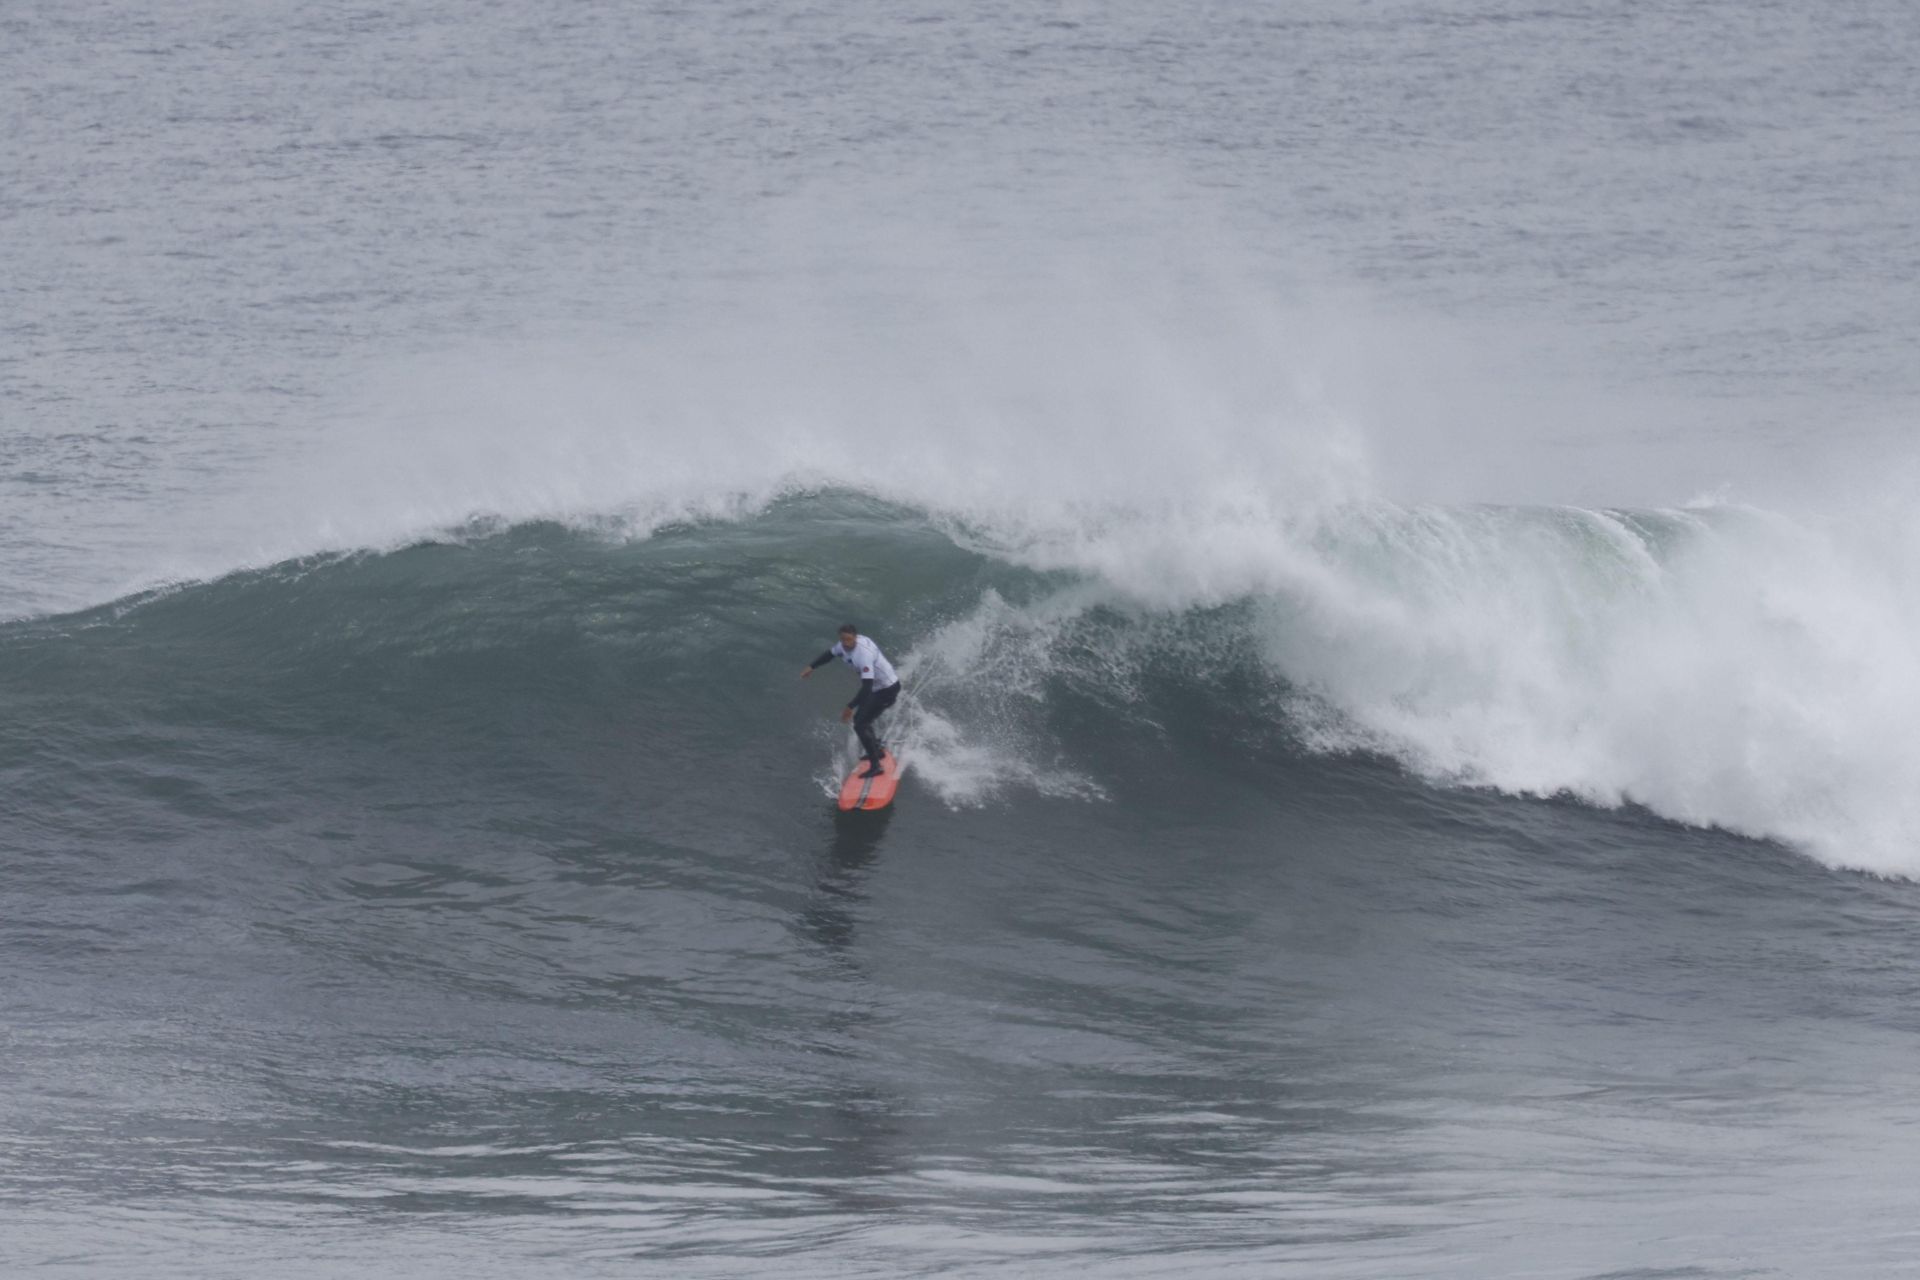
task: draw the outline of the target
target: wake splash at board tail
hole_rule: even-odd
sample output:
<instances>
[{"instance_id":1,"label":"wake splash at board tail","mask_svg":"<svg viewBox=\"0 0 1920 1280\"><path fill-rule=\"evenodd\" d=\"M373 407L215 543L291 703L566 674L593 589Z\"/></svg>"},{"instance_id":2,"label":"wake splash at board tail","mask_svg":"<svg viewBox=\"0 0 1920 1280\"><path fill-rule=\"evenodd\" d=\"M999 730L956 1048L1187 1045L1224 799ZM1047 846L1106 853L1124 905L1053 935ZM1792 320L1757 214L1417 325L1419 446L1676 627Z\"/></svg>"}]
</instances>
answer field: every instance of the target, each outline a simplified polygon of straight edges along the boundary
<instances>
[{"instance_id":1,"label":"wake splash at board tail","mask_svg":"<svg viewBox=\"0 0 1920 1280\"><path fill-rule=\"evenodd\" d=\"M1641 807L1671 821L1785 842L1830 864L1901 876L1920 874L1920 676L1909 661L1920 623L1911 550L1732 506L1672 511L1354 506L1305 521L1247 506L1085 514L1079 524L997 523L834 491L791 496L733 518L668 525L640 538L545 522L480 530L395 551L311 557L67 615L0 625L0 760L16 796L66 797L38 814L160 805L179 823L221 814L264 823L300 789L422 786L420 770L495 778L504 794L564 792L584 777L619 776L667 806L725 806L725 776L745 764L811 786L794 764L833 732L789 685L794 641L845 615L885 618L901 672L916 690L887 735L942 807L1116 801L1175 776L1236 776L1281 795L1309 757L1366 770L1390 760L1411 791L1459 787ZM151 745L164 786L126 773L127 733ZM697 767L648 780L662 743Z\"/></svg>"}]
</instances>

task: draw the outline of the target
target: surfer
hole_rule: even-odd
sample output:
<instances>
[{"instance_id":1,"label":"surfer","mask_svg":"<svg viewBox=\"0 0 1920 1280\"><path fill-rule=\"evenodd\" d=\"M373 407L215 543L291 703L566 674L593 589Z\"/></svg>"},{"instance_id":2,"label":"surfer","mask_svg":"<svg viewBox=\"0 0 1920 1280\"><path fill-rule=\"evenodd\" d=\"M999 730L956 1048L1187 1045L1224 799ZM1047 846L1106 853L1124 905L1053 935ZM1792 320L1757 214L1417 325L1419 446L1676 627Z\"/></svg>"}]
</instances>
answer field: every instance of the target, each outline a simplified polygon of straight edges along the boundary
<instances>
[{"instance_id":1,"label":"surfer","mask_svg":"<svg viewBox=\"0 0 1920 1280\"><path fill-rule=\"evenodd\" d=\"M882 775L883 747L873 724L899 697L901 685L892 665L871 638L861 635L853 623L840 626L837 642L802 670L801 678L807 680L816 669L839 657L856 670L862 679L860 689L841 714L842 722L851 721L868 763L868 769L859 777L872 778Z\"/></svg>"}]
</instances>

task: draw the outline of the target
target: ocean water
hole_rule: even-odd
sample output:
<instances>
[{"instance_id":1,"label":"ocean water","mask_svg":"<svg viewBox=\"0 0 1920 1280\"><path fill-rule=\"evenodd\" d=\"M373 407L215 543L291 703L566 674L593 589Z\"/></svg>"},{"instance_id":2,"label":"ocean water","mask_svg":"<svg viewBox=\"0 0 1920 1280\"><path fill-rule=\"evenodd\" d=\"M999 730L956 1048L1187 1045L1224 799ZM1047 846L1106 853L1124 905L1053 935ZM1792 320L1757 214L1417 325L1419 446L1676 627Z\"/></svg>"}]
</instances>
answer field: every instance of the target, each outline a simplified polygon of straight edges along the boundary
<instances>
[{"instance_id":1,"label":"ocean water","mask_svg":"<svg viewBox=\"0 0 1920 1280\"><path fill-rule=\"evenodd\" d=\"M0 13L0 1272L52 1276L669 1276L1892 1277L1919 1270L1920 1051L1920 446L1920 12L1896 2L1524 6L1505 0L908 6L12 0ZM838 815L846 673L794 676L850 616L901 666L908 694L881 726L909 770L892 810Z\"/></svg>"}]
</instances>

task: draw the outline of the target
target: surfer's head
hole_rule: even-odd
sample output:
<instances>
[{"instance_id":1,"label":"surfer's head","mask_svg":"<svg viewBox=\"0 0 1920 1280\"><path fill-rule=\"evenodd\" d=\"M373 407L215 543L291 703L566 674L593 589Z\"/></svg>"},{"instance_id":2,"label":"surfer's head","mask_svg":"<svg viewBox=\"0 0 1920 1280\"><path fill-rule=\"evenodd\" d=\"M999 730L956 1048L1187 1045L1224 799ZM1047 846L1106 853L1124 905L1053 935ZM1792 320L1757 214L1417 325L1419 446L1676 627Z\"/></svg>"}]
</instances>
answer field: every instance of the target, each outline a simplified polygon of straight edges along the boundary
<instances>
[{"instance_id":1,"label":"surfer's head","mask_svg":"<svg viewBox=\"0 0 1920 1280\"><path fill-rule=\"evenodd\" d=\"M851 623L843 623L838 630L838 637L843 645L850 648L857 642L859 633L857 627Z\"/></svg>"}]
</instances>

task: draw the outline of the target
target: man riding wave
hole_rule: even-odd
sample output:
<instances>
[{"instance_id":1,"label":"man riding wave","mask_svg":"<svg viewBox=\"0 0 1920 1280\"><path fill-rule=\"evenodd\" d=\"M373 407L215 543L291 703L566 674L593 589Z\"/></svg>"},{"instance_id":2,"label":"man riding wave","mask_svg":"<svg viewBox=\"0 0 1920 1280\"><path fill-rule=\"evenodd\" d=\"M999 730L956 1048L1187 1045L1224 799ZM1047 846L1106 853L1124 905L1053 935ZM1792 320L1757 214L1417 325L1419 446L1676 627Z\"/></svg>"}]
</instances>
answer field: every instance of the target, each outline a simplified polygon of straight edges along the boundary
<instances>
[{"instance_id":1,"label":"man riding wave","mask_svg":"<svg viewBox=\"0 0 1920 1280\"><path fill-rule=\"evenodd\" d=\"M840 715L843 722L851 720L869 766L859 777L870 778L882 775L883 746L874 728L874 722L895 703L901 693L901 684L892 665L872 639L861 635L853 623L840 626L837 642L802 670L801 679L808 679L814 671L838 657L855 669L861 679L860 689Z\"/></svg>"}]
</instances>

